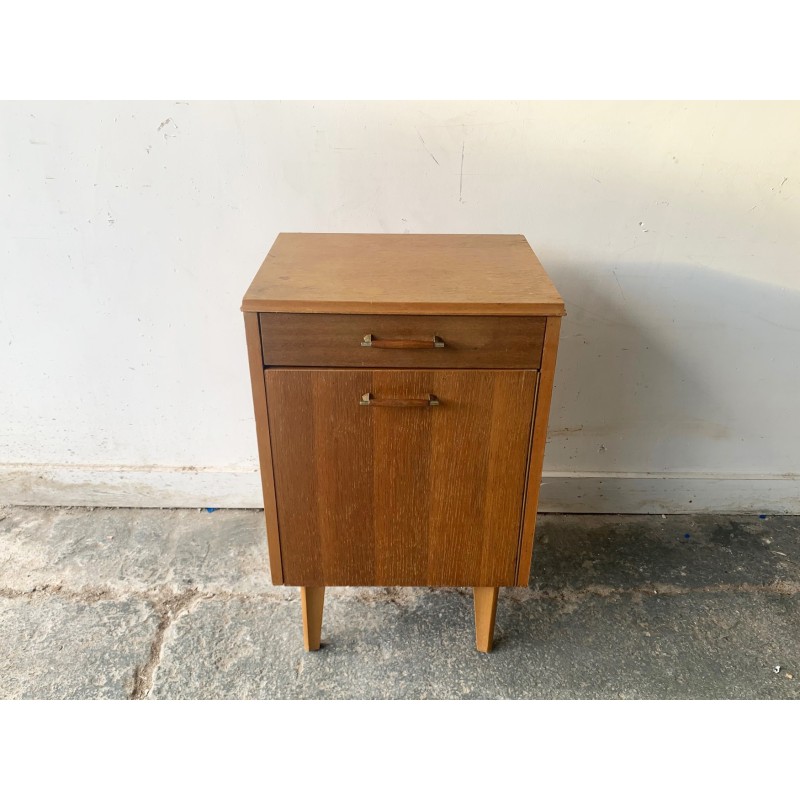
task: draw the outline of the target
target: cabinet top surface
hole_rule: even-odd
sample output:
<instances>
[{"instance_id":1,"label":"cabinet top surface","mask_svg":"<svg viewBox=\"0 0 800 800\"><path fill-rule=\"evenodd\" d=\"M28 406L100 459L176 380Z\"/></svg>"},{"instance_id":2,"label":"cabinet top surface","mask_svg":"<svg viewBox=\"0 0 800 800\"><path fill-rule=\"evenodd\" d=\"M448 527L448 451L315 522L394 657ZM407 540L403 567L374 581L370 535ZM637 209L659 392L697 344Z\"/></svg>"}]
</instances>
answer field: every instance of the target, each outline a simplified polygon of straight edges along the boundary
<instances>
[{"instance_id":1,"label":"cabinet top surface","mask_svg":"<svg viewBox=\"0 0 800 800\"><path fill-rule=\"evenodd\" d=\"M243 298L242 312L445 314L564 315L564 302L523 235L460 235L280 233Z\"/></svg>"}]
</instances>

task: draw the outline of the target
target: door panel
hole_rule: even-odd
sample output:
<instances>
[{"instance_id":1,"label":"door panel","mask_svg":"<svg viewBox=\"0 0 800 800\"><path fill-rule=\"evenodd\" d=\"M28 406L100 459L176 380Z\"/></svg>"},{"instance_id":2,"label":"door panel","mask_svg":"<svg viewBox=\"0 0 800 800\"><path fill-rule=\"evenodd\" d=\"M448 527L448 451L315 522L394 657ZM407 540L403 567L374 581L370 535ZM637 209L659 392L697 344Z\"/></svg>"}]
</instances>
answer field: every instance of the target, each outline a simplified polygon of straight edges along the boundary
<instances>
[{"instance_id":1,"label":"door panel","mask_svg":"<svg viewBox=\"0 0 800 800\"><path fill-rule=\"evenodd\" d=\"M481 586L514 584L522 505L537 373L531 370L418 370L272 369L265 372L284 582L295 585L432 585ZM420 400L419 406L393 407L382 402ZM423 404L433 394L439 405ZM366 394L372 395L368 406L361 403Z\"/></svg>"}]
</instances>

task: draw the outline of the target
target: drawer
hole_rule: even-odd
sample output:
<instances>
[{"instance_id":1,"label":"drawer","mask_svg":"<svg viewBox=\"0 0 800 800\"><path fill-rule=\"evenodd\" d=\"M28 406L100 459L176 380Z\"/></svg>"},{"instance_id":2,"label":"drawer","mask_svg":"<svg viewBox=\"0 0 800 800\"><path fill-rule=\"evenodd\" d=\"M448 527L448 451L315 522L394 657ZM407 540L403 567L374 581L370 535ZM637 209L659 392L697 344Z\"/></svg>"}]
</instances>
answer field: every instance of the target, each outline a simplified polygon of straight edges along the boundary
<instances>
[{"instance_id":1,"label":"drawer","mask_svg":"<svg viewBox=\"0 0 800 800\"><path fill-rule=\"evenodd\" d=\"M523 497L538 372L530 370L395 370L274 368L265 370L265 377L283 578L289 585L413 585L498 586L515 584Z\"/></svg>"},{"instance_id":2,"label":"drawer","mask_svg":"<svg viewBox=\"0 0 800 800\"><path fill-rule=\"evenodd\" d=\"M283 313L259 313L264 366L300 366L366 367L535 369L540 366L546 318L509 316L355 315Z\"/></svg>"}]
</instances>

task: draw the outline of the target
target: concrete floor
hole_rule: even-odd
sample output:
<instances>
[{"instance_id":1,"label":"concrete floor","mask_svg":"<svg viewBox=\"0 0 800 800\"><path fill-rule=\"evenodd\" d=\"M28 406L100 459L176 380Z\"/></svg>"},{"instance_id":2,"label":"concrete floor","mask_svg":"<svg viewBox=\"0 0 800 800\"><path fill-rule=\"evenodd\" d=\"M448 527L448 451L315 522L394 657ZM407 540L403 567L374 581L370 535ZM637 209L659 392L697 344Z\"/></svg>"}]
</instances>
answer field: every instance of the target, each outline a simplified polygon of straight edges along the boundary
<instances>
[{"instance_id":1,"label":"concrete floor","mask_svg":"<svg viewBox=\"0 0 800 800\"><path fill-rule=\"evenodd\" d=\"M0 508L0 698L797 698L800 692L800 517L669 516L540 516L530 589L501 589L493 654L475 652L471 592L465 589L328 589L323 627L323 647L318 653L303 653L298 589L270 586L262 513L249 511Z\"/></svg>"}]
</instances>

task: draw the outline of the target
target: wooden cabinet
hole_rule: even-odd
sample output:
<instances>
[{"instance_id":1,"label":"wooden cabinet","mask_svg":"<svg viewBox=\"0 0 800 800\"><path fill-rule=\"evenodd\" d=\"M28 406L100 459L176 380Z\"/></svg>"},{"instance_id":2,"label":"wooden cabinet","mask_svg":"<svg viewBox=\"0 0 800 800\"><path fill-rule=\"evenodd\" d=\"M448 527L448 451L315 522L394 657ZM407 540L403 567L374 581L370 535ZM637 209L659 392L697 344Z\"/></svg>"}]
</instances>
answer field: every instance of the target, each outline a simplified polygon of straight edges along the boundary
<instances>
[{"instance_id":1,"label":"wooden cabinet","mask_svg":"<svg viewBox=\"0 0 800 800\"><path fill-rule=\"evenodd\" d=\"M523 236L440 235L280 234L243 300L258 438L271 569L274 582L302 587L305 648L318 648L325 585L474 586L477 646L490 651L499 586L527 586L532 552L536 508L563 303Z\"/></svg>"}]
</instances>

